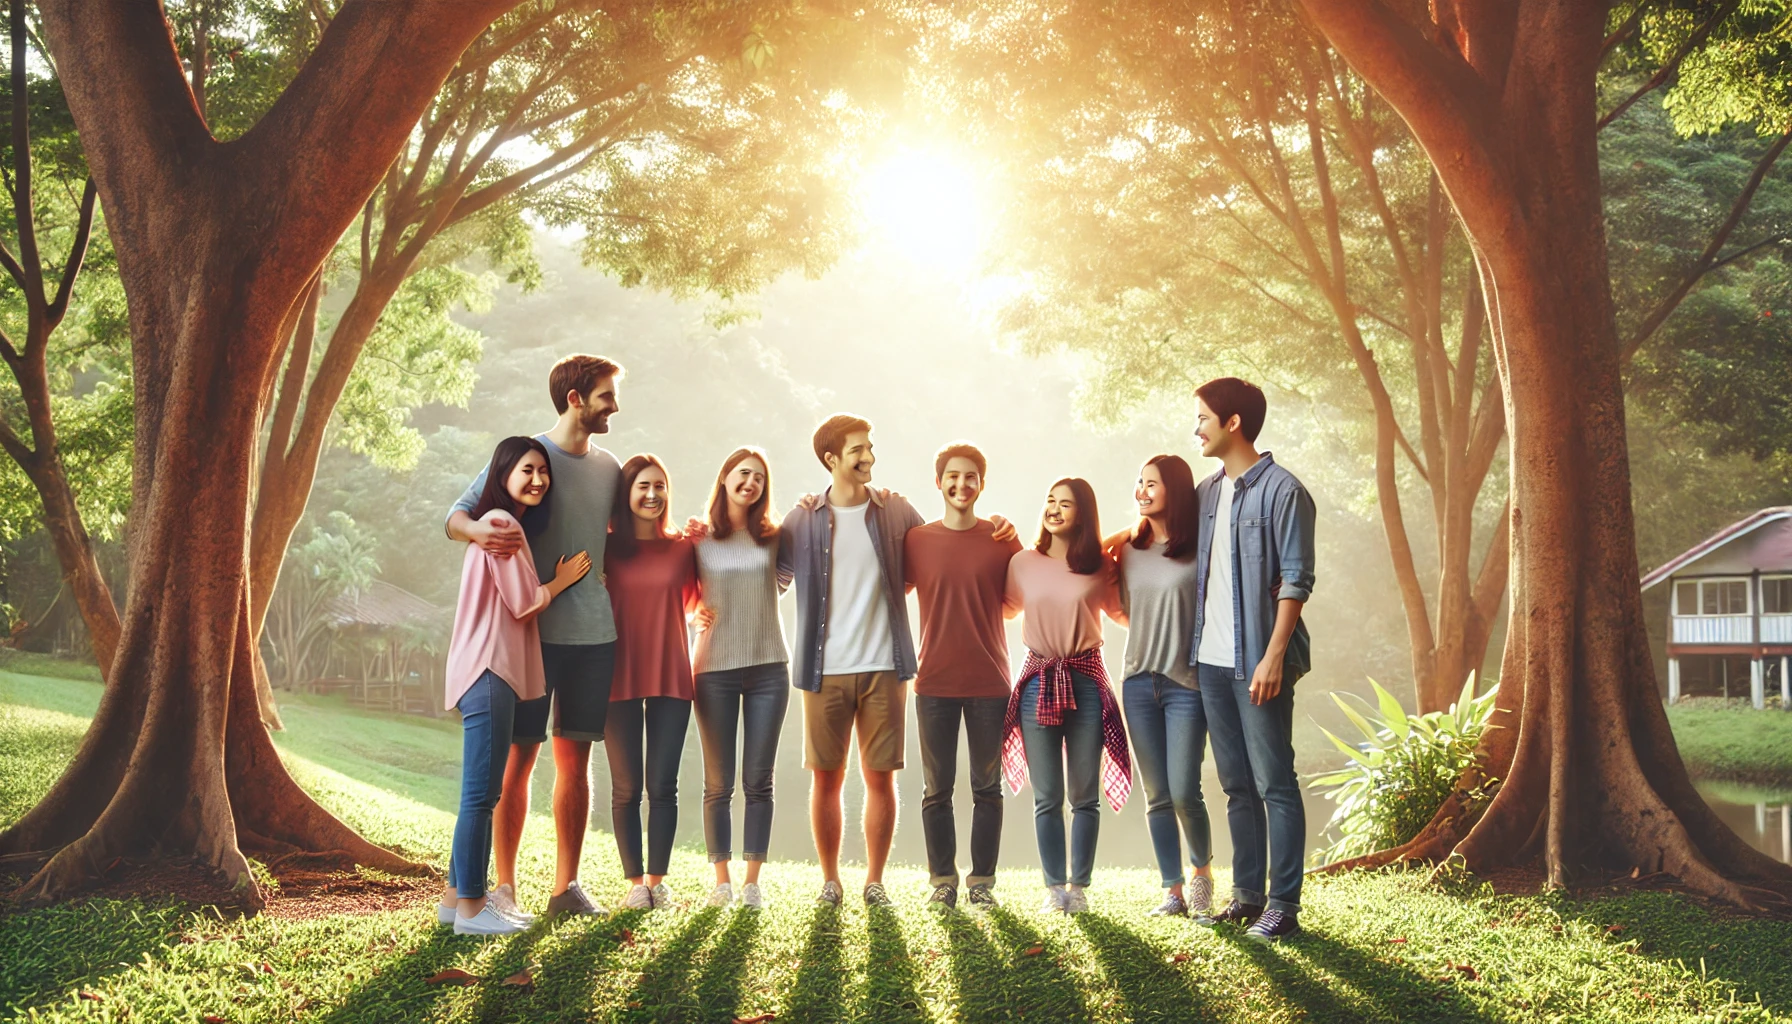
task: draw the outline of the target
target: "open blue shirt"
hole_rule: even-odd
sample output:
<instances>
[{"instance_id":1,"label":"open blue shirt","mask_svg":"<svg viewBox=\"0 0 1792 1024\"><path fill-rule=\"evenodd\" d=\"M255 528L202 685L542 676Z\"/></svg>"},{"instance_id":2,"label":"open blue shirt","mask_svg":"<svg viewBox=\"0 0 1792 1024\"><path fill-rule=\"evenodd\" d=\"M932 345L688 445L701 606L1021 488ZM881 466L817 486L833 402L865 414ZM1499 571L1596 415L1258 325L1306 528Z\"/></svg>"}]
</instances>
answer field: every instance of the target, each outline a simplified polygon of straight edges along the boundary
<instances>
[{"instance_id":1,"label":"open blue shirt","mask_svg":"<svg viewBox=\"0 0 1792 1024\"><path fill-rule=\"evenodd\" d=\"M1233 571L1234 678L1248 680L1263 657L1275 625L1277 603L1280 599L1309 600L1314 583L1316 510L1311 498L1300 482L1265 451L1259 461L1235 481L1231 516ZM1195 666L1204 624L1216 505L1224 469L1196 485L1197 500L1202 511L1197 548L1199 583L1194 632L1189 652L1189 663ZM1284 658L1284 682L1290 685L1311 669L1309 634L1304 619L1297 624Z\"/></svg>"}]
</instances>

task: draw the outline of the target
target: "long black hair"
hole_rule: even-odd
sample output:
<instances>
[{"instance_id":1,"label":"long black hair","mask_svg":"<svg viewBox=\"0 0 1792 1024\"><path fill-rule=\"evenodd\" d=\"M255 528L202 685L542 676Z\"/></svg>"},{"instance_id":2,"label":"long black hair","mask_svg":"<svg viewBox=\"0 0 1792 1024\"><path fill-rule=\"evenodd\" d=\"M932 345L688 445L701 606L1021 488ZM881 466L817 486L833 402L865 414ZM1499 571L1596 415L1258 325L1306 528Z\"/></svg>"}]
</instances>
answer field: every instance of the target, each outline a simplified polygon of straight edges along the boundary
<instances>
[{"instance_id":1,"label":"long black hair","mask_svg":"<svg viewBox=\"0 0 1792 1024\"><path fill-rule=\"evenodd\" d=\"M1093 574L1099 570L1105 560L1100 545L1099 515L1095 493L1091 485L1083 478L1062 478L1052 484L1048 491L1048 496L1059 487L1067 487L1071 492L1076 509L1076 520L1067 539L1067 564L1073 573L1085 575ZM1052 536L1045 527L1042 514L1041 529L1034 548L1041 553L1049 554Z\"/></svg>"},{"instance_id":2,"label":"long black hair","mask_svg":"<svg viewBox=\"0 0 1792 1024\"><path fill-rule=\"evenodd\" d=\"M521 505L512 498L507 487L508 478L525 455L532 451L540 454L549 467L551 488L551 462L545 447L537 438L526 436L510 436L501 440L496 446L487 469L484 487L472 513L472 518L477 520L494 509L506 511L521 521L528 511L527 507Z\"/></svg>"},{"instance_id":3,"label":"long black hair","mask_svg":"<svg viewBox=\"0 0 1792 1024\"><path fill-rule=\"evenodd\" d=\"M1167 536L1165 557L1179 559L1195 554L1198 539L1199 513L1192 470L1183 458L1173 454L1158 454L1147 460L1143 466L1157 468L1165 489ZM1131 544L1135 549L1147 550L1154 541L1150 520L1142 518Z\"/></svg>"}]
</instances>

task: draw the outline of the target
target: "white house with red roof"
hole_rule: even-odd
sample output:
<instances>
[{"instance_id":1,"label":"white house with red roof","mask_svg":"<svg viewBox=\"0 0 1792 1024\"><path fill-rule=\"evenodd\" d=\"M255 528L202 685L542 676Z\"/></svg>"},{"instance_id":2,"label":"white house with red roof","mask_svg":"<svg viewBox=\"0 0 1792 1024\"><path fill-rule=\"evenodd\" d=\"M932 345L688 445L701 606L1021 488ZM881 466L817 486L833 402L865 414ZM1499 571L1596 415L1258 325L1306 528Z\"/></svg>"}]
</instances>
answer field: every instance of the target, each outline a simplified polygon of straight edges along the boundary
<instances>
[{"instance_id":1,"label":"white house with red roof","mask_svg":"<svg viewBox=\"0 0 1792 1024\"><path fill-rule=\"evenodd\" d=\"M1671 704L1684 695L1740 695L1744 684L1755 708L1764 708L1769 690L1778 690L1781 708L1792 710L1792 505L1764 509L1726 528L1642 577L1644 591L1666 583L1669 589L1668 700Z\"/></svg>"}]
</instances>

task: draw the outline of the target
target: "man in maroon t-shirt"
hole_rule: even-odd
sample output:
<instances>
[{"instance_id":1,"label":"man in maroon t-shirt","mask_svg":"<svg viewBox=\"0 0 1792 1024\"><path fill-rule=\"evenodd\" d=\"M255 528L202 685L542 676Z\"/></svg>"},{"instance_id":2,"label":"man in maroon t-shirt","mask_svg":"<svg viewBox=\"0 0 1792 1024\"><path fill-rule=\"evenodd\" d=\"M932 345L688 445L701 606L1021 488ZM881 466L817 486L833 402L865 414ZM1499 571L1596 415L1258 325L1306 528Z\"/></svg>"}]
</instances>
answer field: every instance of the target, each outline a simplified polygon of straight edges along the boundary
<instances>
[{"instance_id":1,"label":"man in maroon t-shirt","mask_svg":"<svg viewBox=\"0 0 1792 1024\"><path fill-rule=\"evenodd\" d=\"M924 773L922 823L933 891L931 902L955 908L959 883L953 805L960 719L964 722L969 754L973 806L970 874L965 878L971 905L995 906L992 890L1002 825L1001 756L1003 722L1010 691L1004 600L1008 562L1020 548L1018 539L996 540L994 524L975 515L975 503L984 485L986 459L975 446L961 442L945 446L936 456L935 477L945 503L943 519L907 531L904 556L906 584L918 593L921 638L915 704Z\"/></svg>"}]
</instances>

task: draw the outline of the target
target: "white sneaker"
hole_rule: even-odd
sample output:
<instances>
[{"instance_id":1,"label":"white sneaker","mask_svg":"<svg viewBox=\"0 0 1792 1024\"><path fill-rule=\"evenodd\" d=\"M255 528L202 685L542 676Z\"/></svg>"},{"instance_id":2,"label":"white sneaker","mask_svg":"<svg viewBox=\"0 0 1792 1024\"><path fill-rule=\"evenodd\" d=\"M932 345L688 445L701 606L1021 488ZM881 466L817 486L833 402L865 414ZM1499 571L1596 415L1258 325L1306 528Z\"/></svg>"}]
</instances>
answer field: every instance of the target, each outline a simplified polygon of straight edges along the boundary
<instances>
[{"instance_id":1,"label":"white sneaker","mask_svg":"<svg viewBox=\"0 0 1792 1024\"><path fill-rule=\"evenodd\" d=\"M522 932L524 928L521 923L499 914L489 903L478 914L471 918L462 917L457 914L453 926L455 935L507 935Z\"/></svg>"},{"instance_id":2,"label":"white sneaker","mask_svg":"<svg viewBox=\"0 0 1792 1024\"><path fill-rule=\"evenodd\" d=\"M673 905L672 897L668 886L663 882L652 887L651 892L653 903L655 909L670 909Z\"/></svg>"},{"instance_id":3,"label":"white sneaker","mask_svg":"<svg viewBox=\"0 0 1792 1024\"><path fill-rule=\"evenodd\" d=\"M1079 889L1073 889L1066 892L1064 899L1063 912L1068 915L1078 914L1087 911L1089 907L1085 890Z\"/></svg>"},{"instance_id":4,"label":"white sneaker","mask_svg":"<svg viewBox=\"0 0 1792 1024\"><path fill-rule=\"evenodd\" d=\"M762 909L764 901L761 889L757 883L749 882L744 885L741 891L740 898L741 904L745 907L753 909Z\"/></svg>"},{"instance_id":5,"label":"white sneaker","mask_svg":"<svg viewBox=\"0 0 1792 1024\"><path fill-rule=\"evenodd\" d=\"M722 882L715 885L707 901L707 907L728 907L733 901L734 897L732 884L728 882Z\"/></svg>"},{"instance_id":6,"label":"white sneaker","mask_svg":"<svg viewBox=\"0 0 1792 1024\"><path fill-rule=\"evenodd\" d=\"M632 910L650 910L654 908L653 892L645 885L638 884L633 886L621 904L621 909Z\"/></svg>"},{"instance_id":7,"label":"white sneaker","mask_svg":"<svg viewBox=\"0 0 1792 1024\"><path fill-rule=\"evenodd\" d=\"M437 908L438 924L443 925L450 925L454 924L457 914L457 905L445 905L438 903Z\"/></svg>"},{"instance_id":8,"label":"white sneaker","mask_svg":"<svg viewBox=\"0 0 1792 1024\"><path fill-rule=\"evenodd\" d=\"M1192 877L1185 890L1187 907L1190 915L1199 923L1211 923L1213 883L1211 877L1197 875Z\"/></svg>"},{"instance_id":9,"label":"white sneaker","mask_svg":"<svg viewBox=\"0 0 1792 1024\"><path fill-rule=\"evenodd\" d=\"M515 900L513 887L507 884L498 886L488 893L488 905L496 908L499 913L525 925L535 922L536 915L523 911Z\"/></svg>"},{"instance_id":10,"label":"white sneaker","mask_svg":"<svg viewBox=\"0 0 1792 1024\"><path fill-rule=\"evenodd\" d=\"M1067 894L1064 886L1047 886L1044 900L1039 908L1038 912L1042 914L1064 913Z\"/></svg>"}]
</instances>

